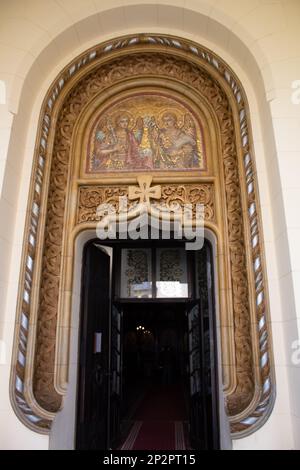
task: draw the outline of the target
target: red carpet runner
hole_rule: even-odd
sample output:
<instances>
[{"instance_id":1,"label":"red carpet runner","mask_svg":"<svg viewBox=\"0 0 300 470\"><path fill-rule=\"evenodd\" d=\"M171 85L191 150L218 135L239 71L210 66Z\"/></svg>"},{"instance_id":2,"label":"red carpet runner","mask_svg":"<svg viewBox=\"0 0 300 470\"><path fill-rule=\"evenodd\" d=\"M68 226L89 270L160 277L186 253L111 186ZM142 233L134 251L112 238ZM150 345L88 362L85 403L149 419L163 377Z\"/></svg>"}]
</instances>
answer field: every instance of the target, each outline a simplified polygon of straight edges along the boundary
<instances>
[{"instance_id":1,"label":"red carpet runner","mask_svg":"<svg viewBox=\"0 0 300 470\"><path fill-rule=\"evenodd\" d=\"M135 413L135 421L128 436L121 449L144 450L185 450L185 445L183 421L186 417L183 396L181 387L174 386L151 388L146 394L142 402Z\"/></svg>"}]
</instances>

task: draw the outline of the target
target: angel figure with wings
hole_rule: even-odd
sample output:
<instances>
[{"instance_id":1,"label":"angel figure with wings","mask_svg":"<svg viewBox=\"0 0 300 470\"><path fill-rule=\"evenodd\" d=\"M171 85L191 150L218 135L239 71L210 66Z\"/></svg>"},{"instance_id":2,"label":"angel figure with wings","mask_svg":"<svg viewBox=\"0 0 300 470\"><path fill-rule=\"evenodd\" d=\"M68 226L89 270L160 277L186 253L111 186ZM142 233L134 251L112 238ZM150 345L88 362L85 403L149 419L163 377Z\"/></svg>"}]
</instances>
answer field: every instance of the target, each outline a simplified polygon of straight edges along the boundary
<instances>
[{"instance_id":1,"label":"angel figure with wings","mask_svg":"<svg viewBox=\"0 0 300 470\"><path fill-rule=\"evenodd\" d=\"M154 160L156 168L176 169L185 168L192 168L199 167L199 157L197 147L197 140L195 124L193 119L189 114L185 114L183 126L179 127L176 113L170 111L163 114L161 118L162 127L152 126L151 136L152 144L155 149L155 155Z\"/></svg>"},{"instance_id":2,"label":"angel figure with wings","mask_svg":"<svg viewBox=\"0 0 300 470\"><path fill-rule=\"evenodd\" d=\"M119 170L126 169L135 168L138 162L139 156L139 145L142 139L143 133L143 123L141 119L137 119L136 125L134 130L129 127L130 117L125 113L121 113L116 116L114 126L108 119L104 125L103 125L98 128L95 135L95 142L93 160L93 169Z\"/></svg>"}]
</instances>

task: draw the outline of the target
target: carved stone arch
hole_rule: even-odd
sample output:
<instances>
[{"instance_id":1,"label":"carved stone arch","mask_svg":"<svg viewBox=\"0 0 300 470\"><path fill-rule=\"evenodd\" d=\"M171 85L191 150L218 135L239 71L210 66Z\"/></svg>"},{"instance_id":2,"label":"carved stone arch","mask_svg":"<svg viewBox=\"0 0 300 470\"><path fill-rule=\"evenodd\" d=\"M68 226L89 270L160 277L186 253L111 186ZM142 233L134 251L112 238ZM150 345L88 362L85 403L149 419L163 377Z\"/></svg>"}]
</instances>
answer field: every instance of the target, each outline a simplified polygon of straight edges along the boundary
<instances>
[{"instance_id":1,"label":"carved stone arch","mask_svg":"<svg viewBox=\"0 0 300 470\"><path fill-rule=\"evenodd\" d=\"M24 424L37 432L48 433L56 412L60 409L67 382L68 364L68 334L70 326L70 300L72 281L71 271L74 240L78 231L95 226L98 219L96 210L99 203L121 194L128 195L128 185L137 184L133 174L122 178L84 178L77 172L76 161L80 156L76 146L81 131L78 123L82 121L86 109L102 95L109 101L111 91L130 83L144 87L155 78L166 86L171 83L184 93L198 97L198 106L205 102L211 118L210 130L215 129L217 154L219 161L218 172L193 176L154 175L154 184L161 184L161 199L167 204L179 193L185 202L203 201L206 208L206 224L221 234L221 245L224 250L220 276L225 275L227 287L221 310L222 350L223 359L232 361L224 365L226 405L234 437L242 437L254 431L263 424L271 412L274 400L275 390L262 236L256 178L247 103L243 88L229 67L211 51L189 41L168 36L135 35L117 39L100 45L83 54L63 70L47 94L42 108L34 160L25 234L11 378L11 398L15 411Z\"/></svg>"}]
</instances>

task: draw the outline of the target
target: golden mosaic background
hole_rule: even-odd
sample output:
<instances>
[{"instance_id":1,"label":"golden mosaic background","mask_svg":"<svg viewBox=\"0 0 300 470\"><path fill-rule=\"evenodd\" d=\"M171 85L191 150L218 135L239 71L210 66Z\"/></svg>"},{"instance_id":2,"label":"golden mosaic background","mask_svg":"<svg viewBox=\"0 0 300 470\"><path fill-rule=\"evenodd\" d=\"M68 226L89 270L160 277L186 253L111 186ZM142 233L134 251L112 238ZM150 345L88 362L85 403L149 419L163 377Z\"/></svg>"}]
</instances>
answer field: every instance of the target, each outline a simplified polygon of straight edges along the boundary
<instances>
[{"instance_id":1,"label":"golden mosaic background","mask_svg":"<svg viewBox=\"0 0 300 470\"><path fill-rule=\"evenodd\" d=\"M120 100L108 109L101 112L93 126L89 139L88 145L86 169L87 173L131 171L149 171L172 170L176 171L193 170L204 170L206 166L203 136L201 126L198 120L186 106L173 98L160 94L144 94L136 95Z\"/></svg>"}]
</instances>

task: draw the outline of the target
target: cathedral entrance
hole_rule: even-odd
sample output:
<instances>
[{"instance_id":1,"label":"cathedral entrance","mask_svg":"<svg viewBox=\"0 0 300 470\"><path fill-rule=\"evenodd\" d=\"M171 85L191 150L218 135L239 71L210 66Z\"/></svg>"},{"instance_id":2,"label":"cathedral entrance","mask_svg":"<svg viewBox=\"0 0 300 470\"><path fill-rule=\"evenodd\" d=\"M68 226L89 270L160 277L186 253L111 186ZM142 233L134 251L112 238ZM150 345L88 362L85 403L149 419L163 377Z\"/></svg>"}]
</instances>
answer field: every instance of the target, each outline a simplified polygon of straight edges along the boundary
<instances>
[{"instance_id":1,"label":"cathedral entrance","mask_svg":"<svg viewBox=\"0 0 300 470\"><path fill-rule=\"evenodd\" d=\"M207 240L200 251L186 251L184 242L168 240L145 241L137 243L117 241L103 244L96 240L88 243L85 248L83 270L80 354L76 445L78 449L135 449L156 450L215 449L219 447L215 326L212 256L212 248Z\"/></svg>"},{"instance_id":2,"label":"cathedral entrance","mask_svg":"<svg viewBox=\"0 0 300 470\"><path fill-rule=\"evenodd\" d=\"M188 328L185 304L180 302L166 303L138 304L124 305L123 318L124 341L123 346L123 400L121 413L122 449L148 449L177 450L185 448L187 438L188 408Z\"/></svg>"}]
</instances>

